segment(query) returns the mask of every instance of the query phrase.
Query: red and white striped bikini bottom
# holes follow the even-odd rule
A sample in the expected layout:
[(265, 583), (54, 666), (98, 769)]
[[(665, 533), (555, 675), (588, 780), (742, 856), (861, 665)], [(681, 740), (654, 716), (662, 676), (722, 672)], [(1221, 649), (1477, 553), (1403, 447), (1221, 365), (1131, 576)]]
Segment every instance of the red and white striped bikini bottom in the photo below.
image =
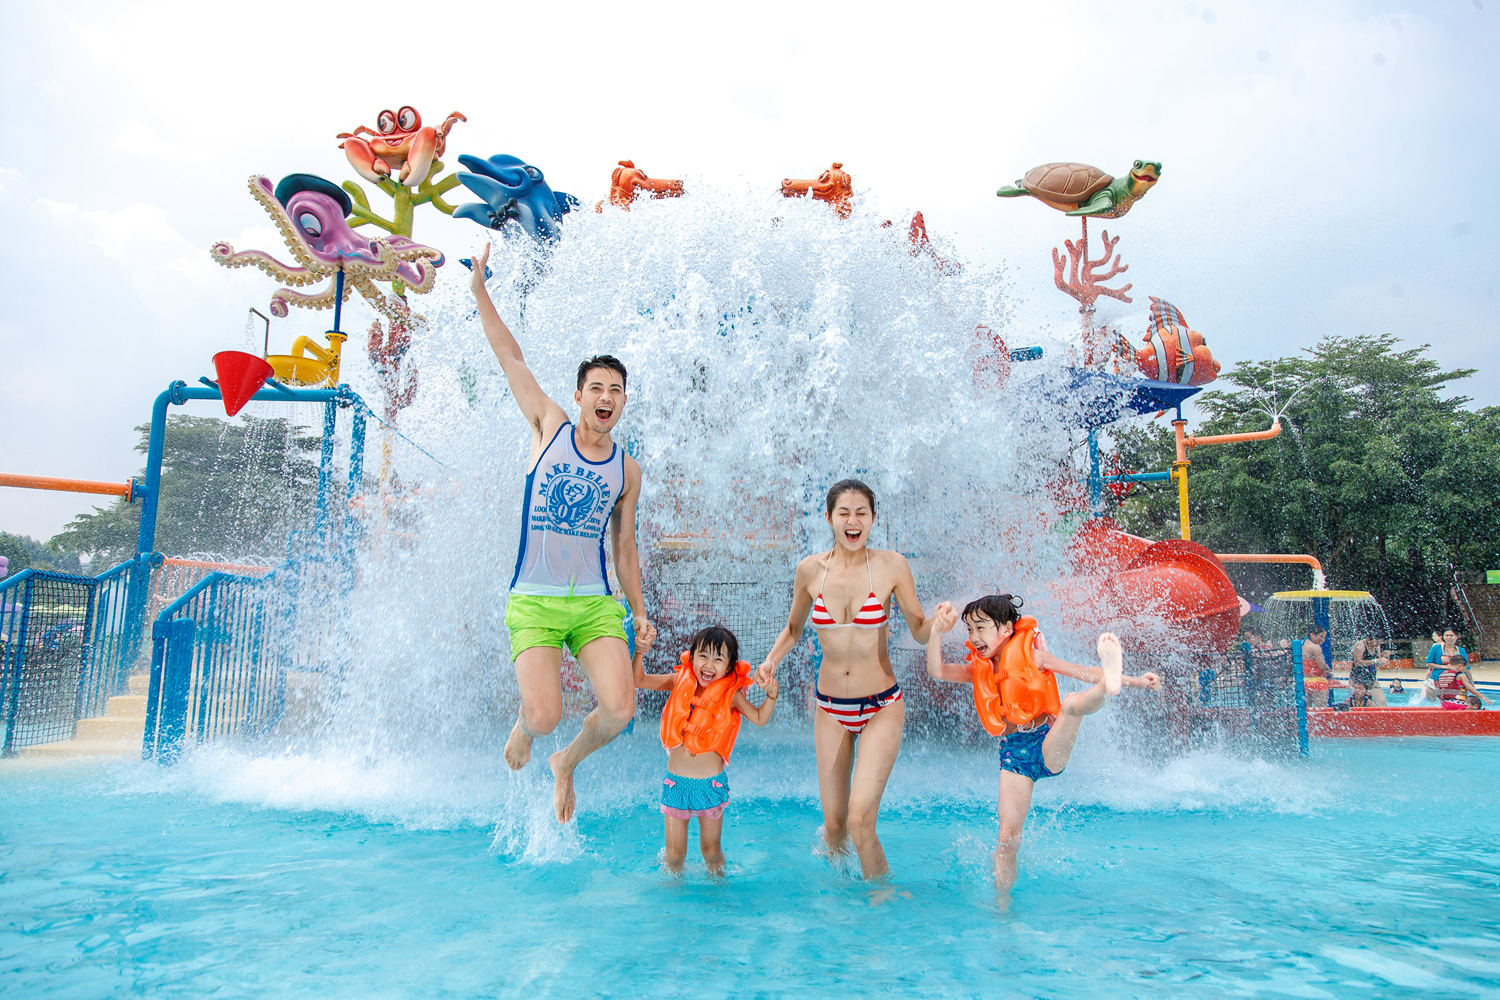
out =
[(860, 734), (867, 723), (882, 709), (902, 699), (903, 695), (898, 683), (881, 692), (863, 697), (845, 698), (825, 695), (820, 690), (816, 692), (816, 703), (818, 708), (829, 714), (847, 730), (856, 735)]

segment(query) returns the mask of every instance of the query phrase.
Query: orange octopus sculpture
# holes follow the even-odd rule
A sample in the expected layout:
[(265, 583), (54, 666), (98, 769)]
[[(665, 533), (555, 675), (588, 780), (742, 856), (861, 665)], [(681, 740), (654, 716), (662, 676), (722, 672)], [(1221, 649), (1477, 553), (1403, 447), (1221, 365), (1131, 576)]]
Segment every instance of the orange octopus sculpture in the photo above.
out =
[(1221, 368), (1208, 347), (1204, 335), (1190, 328), (1181, 311), (1165, 300), (1152, 296), (1148, 326), (1145, 336), (1145, 346), (1134, 352), (1138, 368), (1147, 378), (1187, 385), (1204, 385), (1215, 380)]
[[(426, 179), (434, 161), (443, 154), (448, 133), (456, 123), (468, 119), (459, 112), (452, 112), (439, 127), (422, 126), (420, 114), (411, 106), (403, 106), (398, 111), (382, 110), (377, 117), (377, 131), (361, 126), (337, 136), (351, 166), (362, 176), (374, 183), (394, 175), (400, 184), (410, 187), (418, 186)], [(361, 139), (360, 132), (370, 137)]]
[(668, 179), (652, 178), (634, 165), (633, 161), (627, 159), (618, 161), (618, 165), (612, 172), (608, 202), (627, 211), (640, 192), (644, 191), (655, 198), (679, 197), (683, 195), (683, 182), (679, 179)]
[(849, 174), (843, 170), (843, 163), (835, 162), (817, 178), (809, 180), (783, 179), (780, 192), (786, 197), (799, 197), (809, 195), (814, 199), (830, 203), (840, 218), (848, 218), (852, 211), (852, 180)]

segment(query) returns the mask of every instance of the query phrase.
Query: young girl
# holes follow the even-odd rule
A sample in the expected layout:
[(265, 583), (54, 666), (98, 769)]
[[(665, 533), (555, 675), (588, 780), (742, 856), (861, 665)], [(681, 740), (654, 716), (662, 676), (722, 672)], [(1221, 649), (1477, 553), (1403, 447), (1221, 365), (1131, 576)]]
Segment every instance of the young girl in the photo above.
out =
[(669, 755), (660, 802), (665, 824), (665, 864), (671, 871), (680, 872), (685, 858), (690, 819), (698, 818), (701, 853), (710, 875), (723, 875), (725, 861), (721, 846), (723, 814), (729, 800), (729, 784), (725, 770), (739, 731), (741, 716), (762, 727), (771, 720), (779, 691), (774, 676), (763, 686), (767, 696), (760, 706), (751, 705), (743, 690), (752, 684), (749, 664), (739, 659), (738, 640), (729, 629), (714, 625), (695, 632), (673, 673), (645, 674), (644, 657), (656, 638), (655, 627), (645, 622), (638, 637), (634, 666), (636, 688), (670, 692), (661, 720), (661, 740)]
[[(1121, 646), (1113, 633), (1103, 633), (1097, 642), (1101, 668), (1065, 662), (1047, 651), (1034, 618), (1019, 616), (1020, 597), (990, 594), (966, 605), (961, 617), (967, 627), (969, 656), (964, 664), (941, 663), (941, 637), (960, 620), (946, 601), (936, 607), (928, 647), (928, 672), (933, 678), (954, 683), (971, 683), (981, 723), (990, 734), (999, 736), (1000, 772), (998, 799), (999, 839), (993, 862), (997, 887), (1003, 895), (1009, 892), (1016, 878), (1016, 856), (1036, 781), (1061, 773), (1069, 759), (1083, 717), (1098, 711), (1108, 698), (1118, 694), (1122, 685), (1160, 689), (1160, 679), (1152, 672), (1136, 677), (1123, 675)], [(1090, 689), (1060, 698), (1054, 673), (1091, 682)]]

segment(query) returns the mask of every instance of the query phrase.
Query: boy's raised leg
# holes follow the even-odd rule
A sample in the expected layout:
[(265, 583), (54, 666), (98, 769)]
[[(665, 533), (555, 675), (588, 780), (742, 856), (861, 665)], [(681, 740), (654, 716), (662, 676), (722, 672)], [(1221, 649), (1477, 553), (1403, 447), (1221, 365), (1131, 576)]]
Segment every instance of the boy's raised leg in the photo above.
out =
[(1043, 761), (1049, 771), (1060, 772), (1067, 765), (1083, 718), (1100, 710), (1108, 699), (1120, 691), (1123, 677), (1123, 653), (1117, 637), (1110, 633), (1100, 635), (1098, 646), (1102, 672), (1099, 681), (1085, 691), (1071, 693), (1061, 700), (1061, 708), (1043, 742)]

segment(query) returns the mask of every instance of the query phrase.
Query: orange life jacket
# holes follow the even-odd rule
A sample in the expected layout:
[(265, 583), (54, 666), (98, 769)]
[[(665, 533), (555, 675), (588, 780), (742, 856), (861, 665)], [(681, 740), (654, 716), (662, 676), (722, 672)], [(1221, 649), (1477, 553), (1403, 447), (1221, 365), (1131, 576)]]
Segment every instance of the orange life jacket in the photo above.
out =
[(1036, 666), (1033, 649), (1036, 639), (1037, 621), (1029, 616), (1023, 616), (1016, 622), (1012, 636), (1002, 645), (997, 662), (980, 656), (971, 644), (967, 644), (975, 704), (981, 723), (990, 735), (1002, 735), (1009, 727), (1023, 725), (1043, 716), (1060, 714), (1060, 699), (1055, 675)]
[(661, 717), (661, 741), (668, 751), (683, 745), (694, 754), (716, 752), (727, 764), (738, 734), (742, 717), (732, 706), (734, 694), (752, 684), (750, 663), (740, 660), (726, 675), (715, 680), (700, 692), (690, 653), (684, 652), (676, 669), (678, 674)]

